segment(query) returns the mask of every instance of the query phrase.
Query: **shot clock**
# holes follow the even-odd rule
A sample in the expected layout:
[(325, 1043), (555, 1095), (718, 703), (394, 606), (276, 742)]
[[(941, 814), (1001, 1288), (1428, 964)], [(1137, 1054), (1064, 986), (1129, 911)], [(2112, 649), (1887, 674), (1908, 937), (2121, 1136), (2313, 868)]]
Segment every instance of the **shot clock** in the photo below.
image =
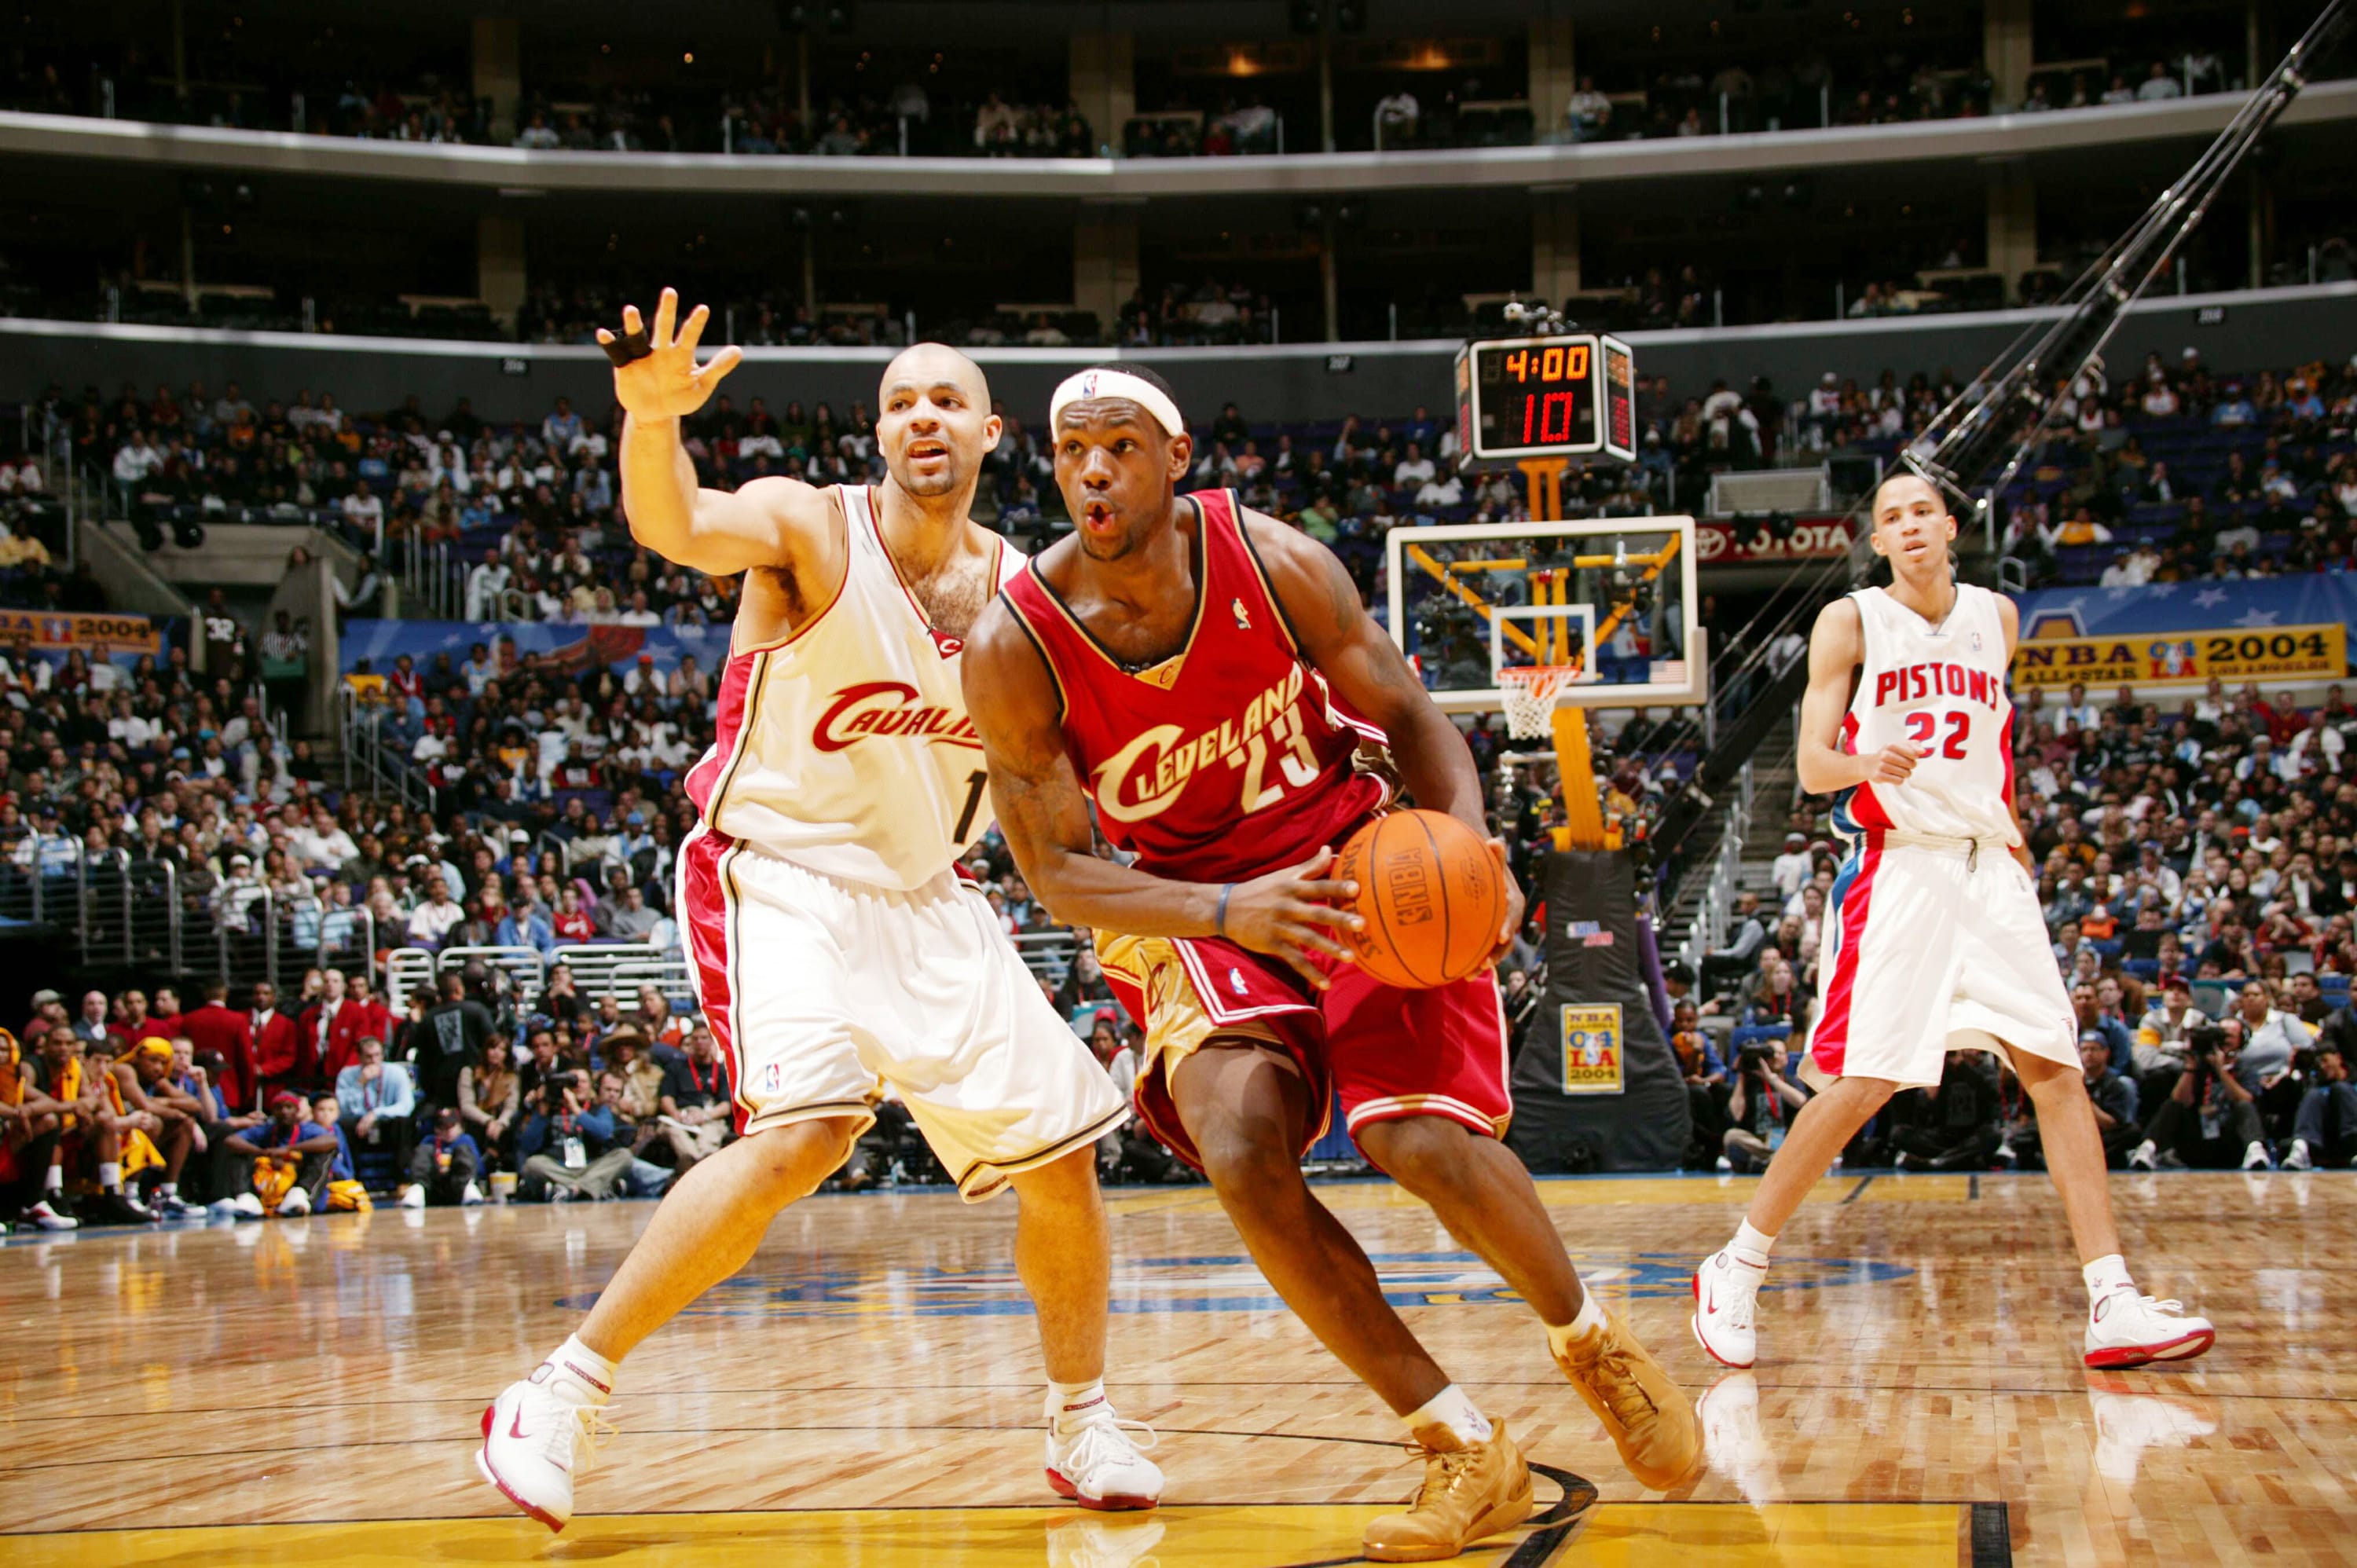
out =
[(1625, 462), (1635, 458), (1633, 359), (1628, 345), (1609, 336), (1573, 333), (1523, 338), (1477, 340), (1461, 349), (1455, 362), (1459, 451), (1466, 462), (1480, 463), (1601, 453)]

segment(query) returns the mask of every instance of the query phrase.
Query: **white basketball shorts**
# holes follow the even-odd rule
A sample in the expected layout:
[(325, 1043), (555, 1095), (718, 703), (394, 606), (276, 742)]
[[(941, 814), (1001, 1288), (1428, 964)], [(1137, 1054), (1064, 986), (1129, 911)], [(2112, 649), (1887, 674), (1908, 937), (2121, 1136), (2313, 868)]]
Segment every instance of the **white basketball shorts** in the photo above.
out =
[(1106, 1073), (1043, 995), (981, 893), (946, 871), (922, 889), (902, 892), (830, 877), (701, 826), (683, 843), (678, 874), (680, 922), (701, 1004), (736, 1079), (737, 1129), (748, 1134), (820, 1117), (857, 1117), (864, 1132), (888, 1086), (899, 1096), (968, 1202), (994, 1196), (1011, 1176), (1052, 1162), (1125, 1123), (1131, 1112)]
[(2002, 843), (1868, 829), (1837, 875), (1821, 940), (1819, 1007), (1809, 1042), (1813, 1076), (1873, 1078), (1912, 1087), (1937, 1084), (1949, 1048), (1990, 1048), (1991, 1037), (2014, 1050), (2077, 1066), (2077, 1026), (2030, 878)]

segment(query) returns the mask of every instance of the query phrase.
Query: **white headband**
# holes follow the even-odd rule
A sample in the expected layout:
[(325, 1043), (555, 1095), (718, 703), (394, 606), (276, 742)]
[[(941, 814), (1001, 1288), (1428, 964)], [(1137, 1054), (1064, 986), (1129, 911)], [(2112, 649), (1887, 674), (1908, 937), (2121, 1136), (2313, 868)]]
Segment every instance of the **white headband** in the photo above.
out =
[(1118, 371), (1093, 369), (1078, 372), (1061, 382), (1051, 398), (1049, 425), (1052, 434), (1063, 410), (1073, 403), (1100, 398), (1118, 398), (1136, 403), (1157, 420), (1169, 435), (1184, 433), (1186, 427), (1174, 402), (1168, 395), (1139, 377)]

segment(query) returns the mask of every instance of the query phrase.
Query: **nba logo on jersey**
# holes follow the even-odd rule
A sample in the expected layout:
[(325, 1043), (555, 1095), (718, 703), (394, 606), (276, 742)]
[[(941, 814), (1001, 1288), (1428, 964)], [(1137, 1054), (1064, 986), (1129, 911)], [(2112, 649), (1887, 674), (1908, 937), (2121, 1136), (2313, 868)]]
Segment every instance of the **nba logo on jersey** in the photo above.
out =
[(1249, 616), (1240, 596), (1232, 600), (1232, 608), (1239, 629), (1245, 630), (1252, 629)]
[(1232, 989), (1238, 996), (1247, 995), (1247, 985), (1238, 967), (1231, 967), (1229, 977)]
[(762, 1080), (762, 1090), (765, 1095), (773, 1096), (781, 1090), (781, 1062), (773, 1059), (765, 1066)]

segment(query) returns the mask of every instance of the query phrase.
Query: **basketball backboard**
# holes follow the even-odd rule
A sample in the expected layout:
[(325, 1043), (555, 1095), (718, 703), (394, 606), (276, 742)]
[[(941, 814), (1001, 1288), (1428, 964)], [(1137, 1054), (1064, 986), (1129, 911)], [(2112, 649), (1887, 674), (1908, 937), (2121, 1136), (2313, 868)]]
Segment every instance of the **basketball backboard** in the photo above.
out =
[(1578, 670), (1558, 700), (1585, 708), (1697, 705), (1706, 695), (1706, 654), (1698, 620), (1694, 520), (1679, 516), (1393, 528), (1386, 539), (1389, 629), (1444, 712), (1502, 711), (1500, 671), (1532, 665), (1572, 665)]

